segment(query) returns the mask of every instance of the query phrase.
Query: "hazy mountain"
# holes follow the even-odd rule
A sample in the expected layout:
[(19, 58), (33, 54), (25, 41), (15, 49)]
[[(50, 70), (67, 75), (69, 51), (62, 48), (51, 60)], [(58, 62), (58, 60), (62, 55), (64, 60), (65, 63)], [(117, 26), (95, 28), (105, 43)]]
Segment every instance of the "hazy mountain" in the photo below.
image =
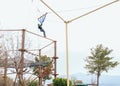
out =
[[(109, 75), (101, 75), (100, 80), (100, 86), (120, 86), (120, 80), (119, 82), (120, 78), (120, 74), (119, 76)], [(73, 79), (79, 80), (83, 80), (81, 81), (85, 84), (91, 84), (91, 82), (95, 82), (96, 80), (96, 76), (94, 75), (90, 75), (82, 73), (78, 73), (74, 74), (71, 74), (69, 78), (71, 79), (75, 78)], [(46, 81), (46, 83), (51, 83), (52, 81), (53, 80), (50, 80)], [(63, 75), (61, 76), (57, 76), (63, 78), (67, 77), (64, 75)]]
[[(120, 86), (120, 80), (119, 82), (120, 78), (120, 74), (119, 76), (109, 75), (101, 75), (100, 80), (100, 86)], [(71, 78), (75, 78), (79, 80), (80, 80), (84, 81), (82, 82), (86, 84), (90, 84), (90, 83), (95, 81), (96, 80), (96, 76), (94, 75), (90, 75), (81, 73), (78, 73), (70, 75)]]

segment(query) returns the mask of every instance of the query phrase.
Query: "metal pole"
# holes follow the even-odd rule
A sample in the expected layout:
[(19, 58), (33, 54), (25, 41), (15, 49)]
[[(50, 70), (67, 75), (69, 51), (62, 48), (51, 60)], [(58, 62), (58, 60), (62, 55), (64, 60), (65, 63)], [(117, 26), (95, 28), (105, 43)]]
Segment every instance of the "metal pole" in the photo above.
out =
[(40, 0), (43, 4), (49, 8), (54, 14), (55, 12), (55, 16), (56, 15), (63, 21), (65, 21), (62, 17), (49, 6), (42, 0)]
[(117, 0), (110, 2), (97, 8), (93, 10), (79, 16), (68, 21), (70, 22), (74, 21), (80, 18), (88, 15), (99, 10), (108, 6), (114, 3), (119, 1), (120, 0)]
[(79, 16), (72, 19), (66, 22), (60, 15), (59, 16), (57, 12), (56, 12), (49, 6), (44, 2), (42, 1), (44, 0), (39, 0), (46, 6), (57, 16), (66, 24), (66, 66), (67, 80), (67, 86), (69, 86), (69, 69), (68, 56), (68, 23), (69, 23), (78, 19), (82, 17), (87, 16), (87, 15), (97, 11), (98, 10), (99, 10), (114, 3), (119, 1), (120, 0), (116, 0), (112, 2), (106, 4), (96, 9), (91, 11)]
[(66, 28), (66, 68), (67, 80), (67, 86), (69, 86), (69, 61), (68, 56), (69, 58), (68, 53), (68, 23), (70, 22), (65, 22)]

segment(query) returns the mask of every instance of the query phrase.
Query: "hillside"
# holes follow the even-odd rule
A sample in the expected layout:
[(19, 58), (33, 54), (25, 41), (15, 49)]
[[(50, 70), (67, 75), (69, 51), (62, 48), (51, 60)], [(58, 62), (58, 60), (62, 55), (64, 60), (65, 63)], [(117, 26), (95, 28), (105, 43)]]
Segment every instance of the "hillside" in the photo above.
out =
[[(100, 86), (120, 86), (120, 81), (119, 83), (120, 76), (108, 75), (102, 75), (100, 78)], [(83, 82), (84, 83), (89, 84), (93, 81), (94, 82), (96, 78), (95, 77), (95, 76), (81, 73), (75, 73), (77, 74), (73, 74), (70, 76), (71, 78), (74, 77), (79, 80), (82, 80)]]

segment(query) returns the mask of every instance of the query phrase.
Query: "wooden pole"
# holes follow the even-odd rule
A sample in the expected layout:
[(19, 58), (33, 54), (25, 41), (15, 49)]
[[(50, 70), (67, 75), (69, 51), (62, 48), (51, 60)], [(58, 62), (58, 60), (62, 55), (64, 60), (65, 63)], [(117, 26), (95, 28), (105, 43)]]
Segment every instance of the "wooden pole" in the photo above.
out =
[(8, 58), (6, 50), (5, 52), (5, 60), (4, 67), (5, 65), (4, 72), (4, 86), (7, 86), (7, 68)]
[(25, 48), (24, 50), (25, 38), (25, 29), (23, 29), (22, 32), (22, 45), (21, 58), (22, 59), (21, 66), (22, 69), (21, 70), (21, 76), (23, 80), (23, 72), (24, 60), (24, 54)]
[(57, 65), (56, 67), (57, 61), (55, 60), (59, 58), (57, 57), (56, 53), (57, 49), (55, 48), (57, 48), (56, 43), (56, 41), (54, 41), (54, 55), (53, 59), (54, 67), (54, 75), (53, 73), (55, 79), (57, 75), (58, 75), (56, 69), (57, 71)]
[(20, 62), (18, 68), (20, 68), (19, 74), (20, 72), (19, 79), (20, 81), (19, 82), (20, 86), (24, 86), (23, 76), (23, 72), (24, 62), (24, 55), (25, 49), (24, 48), (25, 44), (24, 46), (25, 42), (25, 29), (23, 29), (22, 32), (22, 43), (20, 51), (21, 51), (21, 57)]
[[(42, 66), (39, 66), (39, 86), (42, 86)], [(41, 48), (39, 51), (39, 62), (41, 62)]]

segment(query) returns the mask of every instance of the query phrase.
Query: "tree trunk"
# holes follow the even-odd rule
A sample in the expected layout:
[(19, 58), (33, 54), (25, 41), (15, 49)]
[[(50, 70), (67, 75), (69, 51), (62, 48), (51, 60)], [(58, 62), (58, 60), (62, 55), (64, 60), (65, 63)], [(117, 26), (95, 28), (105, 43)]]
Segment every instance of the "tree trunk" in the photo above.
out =
[(98, 72), (97, 77), (97, 86), (99, 86), (99, 82), (100, 72)]
[(39, 70), (39, 86), (42, 86), (42, 69), (40, 65)]
[(39, 79), (39, 86), (41, 85), (40, 80), (40, 76)]

